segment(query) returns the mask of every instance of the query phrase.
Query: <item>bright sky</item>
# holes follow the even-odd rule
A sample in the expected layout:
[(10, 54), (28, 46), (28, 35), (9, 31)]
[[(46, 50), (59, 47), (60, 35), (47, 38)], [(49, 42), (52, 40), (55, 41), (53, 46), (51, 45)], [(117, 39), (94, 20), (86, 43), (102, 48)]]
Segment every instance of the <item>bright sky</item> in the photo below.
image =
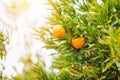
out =
[[(40, 48), (44, 45), (41, 41), (35, 39), (37, 38), (32, 34), (34, 33), (31, 28), (31, 27), (35, 27), (46, 26), (46, 21), (45, 16), (51, 15), (50, 14), (50, 10), (48, 10), (46, 9), (51, 7), (48, 5), (43, 4), (48, 2), (46, 1), (48, 0), (26, 0), (28, 1), (30, 6), (29, 7), (27, 10), (21, 11), (17, 14), (20, 14), (16, 17), (12, 16), (11, 15), (10, 9), (8, 13), (5, 7), (5, 5), (9, 6), (10, 6), (12, 1), (18, 1), (16, 2), (23, 1), (24, 0), (0, 0), (0, 12), (1, 10), (0, 19), (0, 28), (1, 26), (1, 25), (8, 28), (8, 29), (11, 34), (10, 41), (10, 45), (6, 47), (8, 48), (6, 49), (10, 49), (7, 54), (7, 56), (5, 66), (6, 64), (6, 69), (4, 74), (7, 74), (9, 76), (15, 74), (15, 72), (13, 68), (15, 66), (17, 68), (18, 72), (21, 72), (22, 70), (23, 64), (18, 62), (21, 57), (26, 57), (26, 54), (32, 53), (33, 56), (38, 51), (43, 57), (45, 61), (49, 68), (51, 59), (48, 55), (54, 50), (48, 50)], [(33, 57), (34, 62), (35, 60), (35, 58)], [(9, 25), (9, 27), (6, 26)], [(34, 25), (32, 24), (35, 23)], [(4, 5), (2, 4), (6, 4)], [(25, 42), (26, 41), (28, 42)], [(28, 47), (29, 46), (31, 47)]]

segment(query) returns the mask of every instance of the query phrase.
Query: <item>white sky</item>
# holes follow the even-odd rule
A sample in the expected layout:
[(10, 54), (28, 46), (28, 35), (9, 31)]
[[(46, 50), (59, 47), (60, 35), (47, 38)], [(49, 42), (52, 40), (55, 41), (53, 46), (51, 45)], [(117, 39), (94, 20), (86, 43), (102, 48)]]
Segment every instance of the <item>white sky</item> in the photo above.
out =
[[(45, 61), (48, 66), (49, 67), (51, 63), (50, 64), (51, 58), (47, 56), (53, 51), (52, 50), (48, 50), (40, 48), (44, 45), (41, 41), (35, 39), (35, 36), (33, 36), (33, 30), (32, 32), (31, 27), (35, 27), (46, 26), (46, 20), (44, 16), (46, 16), (50, 14), (50, 11), (46, 9), (50, 7), (50, 6), (42, 4), (47, 2), (47, 0), (28, 0), (28, 1), (30, 5), (30, 7), (26, 12), (24, 11), (20, 17), (16, 17), (16, 20), (13, 20), (13, 18), (10, 14), (6, 12), (6, 10), (2, 4), (4, 3), (8, 5), (12, 4), (11, 3), (11, 1), (16, 1), (14, 0), (0, 0), (0, 9), (1, 13), (0, 15), (0, 19), (3, 19), (1, 20), (5, 22), (3, 23), (0, 23), (0, 28), (2, 24), (3, 26), (4, 24), (4, 28), (6, 25), (4, 23), (6, 23), (11, 26), (7, 27), (11, 33), (10, 41), (10, 45), (6, 47), (9, 49), (10, 48), (9, 52), (7, 53), (6, 64), (5, 62), (6, 67), (5, 74), (9, 76), (15, 74), (15, 71), (13, 69), (14, 65), (17, 69), (19, 73), (20, 71), (21, 73), (23, 65), (22, 63), (18, 63), (19, 60), (22, 56), (25, 57), (27, 52), (27, 55), (30, 51), (33, 55), (37, 52), (39, 52), (43, 57)], [(31, 46), (30, 49), (26, 48), (24, 44), (25, 42), (26, 39), (30, 44), (31, 42)], [(34, 21), (36, 24), (37, 25), (33, 25)], [(33, 59), (35, 60), (34, 57)], [(19, 0), (15, 0), (17, 1)]]

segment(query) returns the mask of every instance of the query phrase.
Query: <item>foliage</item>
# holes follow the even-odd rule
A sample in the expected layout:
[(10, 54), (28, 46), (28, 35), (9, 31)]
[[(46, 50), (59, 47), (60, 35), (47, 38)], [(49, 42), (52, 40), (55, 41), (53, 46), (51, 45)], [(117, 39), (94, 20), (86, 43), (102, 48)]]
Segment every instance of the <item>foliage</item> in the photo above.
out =
[(27, 55), (27, 57), (25, 58), (21, 58), (21, 60), (20, 60), (24, 65), (24, 66), (23, 70), (21, 74), (19, 73), (17, 73), (17, 71), (15, 67), (14, 68), (17, 74), (16, 76), (13, 76), (13, 80), (28, 80), (32, 79), (33, 80), (34, 76), (33, 74), (35, 74), (31, 71), (31, 67), (33, 64), (33, 62), (31, 58), (31, 55)]
[(0, 69), (1, 67), (0, 76), (0, 80), (4, 79), (8, 78), (2, 74), (4, 73), (3, 72), (5, 68), (5, 66), (4, 62), (6, 58), (6, 46), (9, 42), (7, 34), (6, 36), (1, 30), (0, 33)]
[(5, 56), (6, 51), (5, 50), (5, 46), (4, 41), (5, 43), (4, 36), (4, 35), (1, 31), (0, 34), (0, 58), (3, 58), (4, 54)]
[[(36, 32), (38, 32), (41, 39), (45, 44), (45, 48), (51, 49), (55, 49), (58, 53), (54, 53), (55, 59), (52, 65), (53, 70), (54, 69), (58, 69), (59, 70), (59, 74), (56, 79), (57, 80), (119, 80), (120, 78), (120, 50), (120, 27), (119, 29), (120, 23), (120, 1), (118, 0), (101, 0), (101, 4), (96, 0), (57, 0), (55, 1), (49, 0), (50, 3), (53, 7), (53, 11), (50, 17), (48, 17), (49, 23), (48, 21), (49, 26), (40, 28), (40, 30), (36, 30)], [(64, 27), (66, 31), (65, 37), (63, 38), (57, 38), (52, 34), (52, 30), (55, 25), (60, 25)], [(80, 36), (82, 35), (85, 39), (85, 44), (83, 48), (79, 49), (75, 49), (71, 44), (71, 40)], [(63, 70), (68, 71), (66, 72), (62, 72)], [(63, 79), (63, 76), (66, 76), (66, 78)]]
[(29, 57), (25, 58), (22, 58), (21, 60), (23, 64), (24, 62), (24, 67), (22, 73), (17, 73), (17, 74), (15, 77), (14, 75), (12, 79), (15, 80), (54, 80), (53, 77), (55, 76), (51, 76), (46, 70), (45, 67), (46, 67), (44, 62), (42, 60), (41, 56), (38, 54), (36, 54), (36, 58), (37, 60), (35, 63), (32, 59), (32, 56), (34, 55), (29, 55), (31, 54), (27, 55)]

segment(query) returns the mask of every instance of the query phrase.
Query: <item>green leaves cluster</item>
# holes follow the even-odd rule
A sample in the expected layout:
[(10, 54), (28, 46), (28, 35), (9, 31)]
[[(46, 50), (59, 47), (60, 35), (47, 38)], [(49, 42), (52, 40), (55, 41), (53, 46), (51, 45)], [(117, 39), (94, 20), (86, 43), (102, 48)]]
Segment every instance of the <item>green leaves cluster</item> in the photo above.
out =
[(32, 55), (27, 55), (28, 57), (27, 58), (23, 58), (21, 59), (24, 64), (24, 67), (22, 73), (17, 73), (17, 75), (15, 76), (11, 76), (13, 77), (9, 79), (16, 80), (57, 80), (62, 79), (60, 80), (64, 80), (68, 79), (66, 80), (73, 79), (73, 77), (71, 75), (69, 70), (65, 69), (63, 69), (58, 73), (57, 74), (55, 73), (51, 70), (47, 71), (46, 68), (46, 66), (43, 60), (42, 61), (42, 57), (38, 54), (36, 54), (36, 57), (37, 61), (35, 62), (33, 62), (32, 57)]
[(5, 45), (4, 41), (5, 43), (4, 35), (1, 31), (0, 33), (0, 58), (2, 58), (5, 54), (6, 52)]
[[(59, 79), (56, 80), (65, 80), (60, 76), (68, 74), (69, 78), (68, 80), (119, 80), (120, 74), (120, 46), (120, 18), (120, 1), (118, 0), (98, 0), (102, 2), (101, 3), (96, 0), (57, 0), (55, 1), (49, 0), (50, 3), (53, 7), (53, 11), (50, 17), (48, 18), (49, 20), (48, 24), (51, 26), (47, 27), (42, 27), (38, 32), (41, 39), (45, 44), (45, 48), (51, 49), (55, 49), (58, 53), (54, 53), (53, 56), (54, 54), (55, 59), (52, 66), (53, 69), (59, 69), (59, 74), (60, 72)], [(59, 38), (54, 37), (52, 33), (52, 29), (54, 25), (58, 25), (58, 24), (63, 26), (65, 28), (66, 32), (65, 37), (61, 39)], [(85, 44), (83, 48), (81, 49), (75, 49), (71, 44), (71, 39), (77, 37), (79, 37), (81, 34), (85, 39)], [(67, 73), (60, 73), (63, 69), (67, 70)]]
[(4, 62), (6, 58), (6, 53), (7, 55), (6, 50), (6, 46), (9, 42), (7, 34), (6, 36), (3, 31), (0, 31), (0, 69), (1, 67), (0, 74), (0, 80), (5, 79), (6, 79), (6, 78), (5, 74), (3, 77), (3, 70), (5, 69), (5, 65)]

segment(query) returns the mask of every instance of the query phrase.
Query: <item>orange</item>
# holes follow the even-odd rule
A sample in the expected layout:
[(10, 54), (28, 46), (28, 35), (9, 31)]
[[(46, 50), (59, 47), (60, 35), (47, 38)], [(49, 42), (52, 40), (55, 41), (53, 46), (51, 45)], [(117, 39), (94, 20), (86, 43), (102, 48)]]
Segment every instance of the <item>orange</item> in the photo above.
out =
[(58, 38), (63, 38), (66, 32), (64, 28), (60, 25), (56, 25), (55, 27), (54, 25), (53, 31), (53, 35)]
[(77, 49), (79, 49), (83, 47), (85, 43), (85, 41), (83, 37), (78, 37), (80, 38), (72, 39), (72, 46)]

